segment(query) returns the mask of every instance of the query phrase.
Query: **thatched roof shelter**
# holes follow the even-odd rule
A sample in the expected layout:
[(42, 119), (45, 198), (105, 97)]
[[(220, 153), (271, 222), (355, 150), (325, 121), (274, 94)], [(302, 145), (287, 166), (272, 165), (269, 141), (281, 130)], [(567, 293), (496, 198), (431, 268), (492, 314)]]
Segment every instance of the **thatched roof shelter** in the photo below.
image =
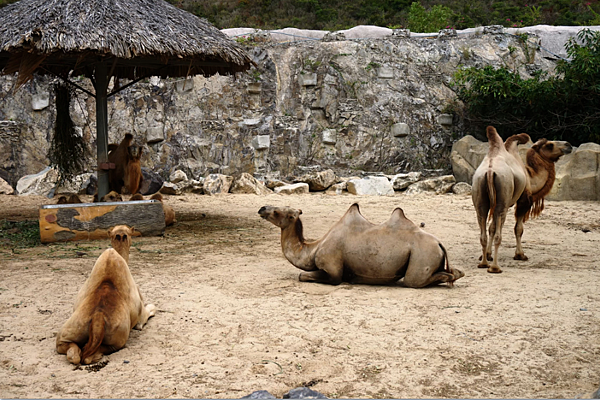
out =
[(235, 73), (249, 68), (251, 61), (245, 52), (234, 42), (209, 23), (162, 0), (22, 0), (0, 9), (0, 70), (4, 69), (5, 74), (20, 72), (20, 81), (31, 77), (33, 71), (63, 76), (71, 71), (73, 76), (94, 77), (94, 64), (106, 59), (112, 76), (131, 79), (150, 76), (173, 77)]
[(131, 79), (130, 84), (149, 76), (172, 77), (183, 77), (201, 74), (207, 76), (217, 73), (226, 74), (247, 70), (253, 63), (242, 48), (209, 23), (162, 0), (22, 0), (0, 9), (0, 69), (4, 75), (19, 72), (17, 86), (28, 81), (37, 73), (57, 76), (65, 80), (75, 76), (85, 76), (91, 79), (95, 88), (95, 94), (79, 88), (96, 97), (98, 165), (98, 192), (99, 198), (108, 192), (107, 170), (112, 167), (108, 162), (107, 152), (108, 142), (107, 97), (115, 93), (107, 93), (110, 77)]

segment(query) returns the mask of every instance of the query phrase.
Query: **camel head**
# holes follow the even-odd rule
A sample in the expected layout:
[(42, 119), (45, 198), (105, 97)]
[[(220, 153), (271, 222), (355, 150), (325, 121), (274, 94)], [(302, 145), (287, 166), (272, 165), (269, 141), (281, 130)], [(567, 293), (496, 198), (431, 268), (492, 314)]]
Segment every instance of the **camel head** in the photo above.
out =
[(128, 262), (129, 251), (131, 244), (131, 239), (136, 231), (134, 227), (129, 227), (125, 225), (117, 225), (109, 230), (108, 234), (111, 239), (111, 246)]
[(542, 158), (552, 162), (556, 162), (562, 155), (568, 154), (572, 152), (572, 148), (571, 144), (565, 141), (550, 141), (546, 139), (540, 139), (533, 145), (530, 151), (532, 150), (539, 154)]
[(261, 217), (262, 218), (283, 229), (284, 229), (291, 225), (295, 224), (302, 212), (301, 210), (297, 210), (289, 207), (284, 207), (262, 206), (258, 212)]
[(123, 201), (122, 198), (122, 196), (115, 191), (110, 191), (109, 193), (102, 197), (101, 202), (112, 202)]

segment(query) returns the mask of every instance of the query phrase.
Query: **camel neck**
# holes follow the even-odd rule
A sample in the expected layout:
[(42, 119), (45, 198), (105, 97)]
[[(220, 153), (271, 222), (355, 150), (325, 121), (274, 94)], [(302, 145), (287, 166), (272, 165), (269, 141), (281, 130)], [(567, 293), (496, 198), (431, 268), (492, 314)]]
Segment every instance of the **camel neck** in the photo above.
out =
[(312, 254), (315, 246), (313, 242), (306, 242), (303, 236), (303, 228), (300, 219), (297, 219), (295, 223), (281, 230), (281, 243), (283, 252), (287, 260), (298, 268), (305, 270), (314, 270), (314, 258)]
[(554, 163), (543, 158), (535, 152), (529, 152), (527, 155), (527, 163), (528, 171), (530, 176), (531, 190), (534, 202), (538, 201), (546, 196), (552, 188), (555, 180), (555, 167)]
[(114, 242), (116, 243), (112, 243), (112, 247), (122, 256), (127, 263), (128, 265), (129, 261), (129, 246), (126, 245), (119, 242)]

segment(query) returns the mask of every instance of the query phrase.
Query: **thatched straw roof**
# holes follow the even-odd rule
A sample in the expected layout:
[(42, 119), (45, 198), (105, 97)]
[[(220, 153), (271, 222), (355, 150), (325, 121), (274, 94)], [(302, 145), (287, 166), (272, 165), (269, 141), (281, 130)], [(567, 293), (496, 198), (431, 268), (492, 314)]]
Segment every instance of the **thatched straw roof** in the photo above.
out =
[(133, 79), (149, 76), (174, 77), (201, 74), (208, 76), (217, 72), (225, 74), (246, 70), (252, 63), (247, 54), (234, 42), (206, 21), (177, 8), (162, 0), (22, 0), (0, 9), (0, 68), (5, 74), (19, 72), (20, 80), (31, 76), (36, 68), (43, 67), (37, 72), (57, 74), (64, 77), (71, 69), (75, 76), (93, 77), (93, 65), (101, 60), (107, 61), (112, 76)]

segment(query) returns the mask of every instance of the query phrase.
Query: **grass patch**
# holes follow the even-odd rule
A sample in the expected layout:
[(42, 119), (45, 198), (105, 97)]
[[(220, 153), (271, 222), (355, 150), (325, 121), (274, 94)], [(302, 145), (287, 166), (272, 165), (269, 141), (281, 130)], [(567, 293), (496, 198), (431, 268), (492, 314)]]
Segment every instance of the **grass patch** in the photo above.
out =
[(13, 221), (1, 220), (0, 223), (0, 248), (28, 248), (37, 246), (41, 244), (39, 226), (38, 220)]

